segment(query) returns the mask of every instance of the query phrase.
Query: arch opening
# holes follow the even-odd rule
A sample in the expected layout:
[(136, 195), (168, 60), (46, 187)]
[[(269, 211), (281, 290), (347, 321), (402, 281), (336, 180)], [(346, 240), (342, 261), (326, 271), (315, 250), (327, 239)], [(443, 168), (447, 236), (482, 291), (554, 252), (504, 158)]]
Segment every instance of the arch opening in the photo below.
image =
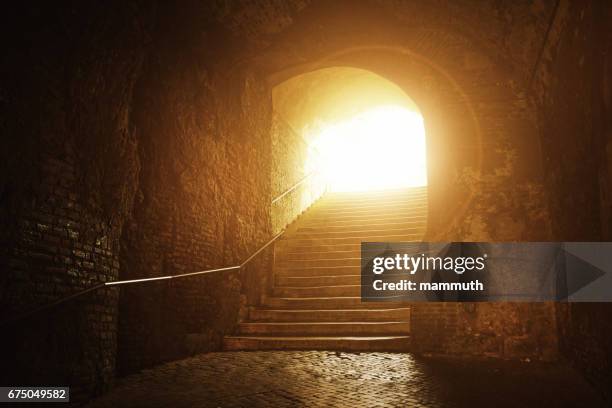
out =
[[(273, 87), (272, 94), (274, 113), (274, 125), (272, 133), (272, 217), (273, 229), (278, 231), (291, 222), (325, 192), (362, 192), (427, 186), (428, 169), (424, 120), (418, 107), (402, 88), (393, 82), (369, 70), (345, 66), (323, 68), (296, 75)], [(273, 199), (302, 180), (299, 189), (279, 200)]]
[(322, 177), (329, 190), (335, 192), (380, 190), (427, 186), (427, 178), (425, 135), (422, 116), (418, 112), (399, 105), (380, 105), (369, 109), (352, 117), (324, 127), (312, 143), (314, 148), (310, 152), (317, 152), (308, 159), (317, 162), (316, 168), (322, 173)]
[(319, 69), (294, 76), (275, 86), (272, 93), (275, 114), (307, 147), (299, 162), (301, 176), (317, 172), (316, 182), (320, 188), (323, 183), (327, 191), (358, 191), (392, 189), (427, 185), (427, 159), (425, 129), (422, 116), (419, 109), (413, 101), (399, 86), (387, 79), (368, 70), (351, 67), (337, 66)]

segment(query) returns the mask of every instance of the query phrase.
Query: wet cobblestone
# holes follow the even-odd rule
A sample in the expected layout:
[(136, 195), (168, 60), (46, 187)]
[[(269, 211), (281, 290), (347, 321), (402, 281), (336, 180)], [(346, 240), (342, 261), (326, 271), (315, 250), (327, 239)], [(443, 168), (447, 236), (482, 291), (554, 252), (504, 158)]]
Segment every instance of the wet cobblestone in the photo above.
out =
[(226, 352), (205, 354), (159, 366), (119, 380), (111, 392), (89, 404), (89, 408), (116, 407), (467, 407), (595, 407), (604, 406), (598, 396), (583, 379), (567, 367), (557, 365), (488, 360), (418, 358), (410, 354), (378, 353), (292, 352)]

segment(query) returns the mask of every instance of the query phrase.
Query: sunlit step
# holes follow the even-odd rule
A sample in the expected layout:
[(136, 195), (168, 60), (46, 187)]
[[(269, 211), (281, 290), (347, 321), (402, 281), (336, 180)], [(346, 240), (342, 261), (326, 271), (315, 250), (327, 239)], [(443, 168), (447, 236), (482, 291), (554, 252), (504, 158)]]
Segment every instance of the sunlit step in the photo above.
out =
[[(275, 255), (278, 260), (286, 259), (287, 254), (295, 254), (299, 256), (301, 254), (313, 253), (318, 254), (320, 258), (340, 258), (343, 256), (327, 256), (323, 254), (346, 252), (357, 254), (356, 256), (360, 256), (361, 252), (361, 242), (357, 242), (345, 244), (320, 244), (315, 239), (314, 243), (305, 245), (286, 244), (275, 249)], [(420, 240), (415, 241), (414, 239), (409, 241), (404, 240), (398, 241), (394, 241), (386, 240), (381, 242), (410, 243), (420, 242)], [(312, 259), (313, 257), (298, 258), (297, 259)], [(365, 242), (375, 242), (373, 241), (362, 241)]]
[(223, 347), (226, 351), (235, 350), (322, 350), (345, 351), (408, 351), (410, 348), (410, 336), (385, 336), (349, 337), (345, 336), (323, 337), (300, 337), (250, 336), (229, 336), (224, 338)]
[(298, 287), (325, 286), (329, 285), (333, 286), (342, 285), (361, 285), (361, 275), (355, 274), (357, 275), (341, 275), (331, 276), (327, 275), (323, 276), (287, 276), (275, 275), (275, 283), (277, 287), (283, 286)]
[(361, 248), (361, 245), (352, 245), (350, 250), (338, 251), (340, 250), (332, 250), (337, 247), (326, 247), (327, 250), (323, 251), (313, 251), (312, 247), (308, 247), (301, 251), (298, 251), (297, 248), (290, 248), (277, 251), (275, 255), (277, 265), (280, 265), (290, 261), (322, 260), (329, 259), (338, 259), (359, 258), (363, 256), (367, 257), (380, 255), (382, 251), (380, 248)]
[(368, 209), (373, 207), (406, 206), (424, 206), (427, 202), (427, 196), (423, 197), (397, 200), (381, 201), (383, 200), (359, 201), (345, 202), (327, 201), (315, 204), (314, 211), (321, 211), (325, 210), (329, 211), (334, 210), (344, 210), (349, 211), (353, 210)]
[(279, 255), (278, 260), (302, 260), (325, 259), (336, 259), (355, 258), (359, 258), (361, 255), (361, 251), (359, 247), (358, 249), (350, 251), (338, 251), (316, 252), (312, 251), (302, 252), (294, 252), (286, 253)]
[(284, 256), (289, 253), (298, 253), (313, 252), (323, 254), (321, 253), (338, 252), (351, 252), (360, 251), (361, 247), (361, 243), (355, 243), (353, 244), (323, 245), (308, 245), (304, 246), (286, 245), (278, 245), (275, 249), (275, 256), (279, 259), (283, 259)]
[(373, 309), (319, 310), (275, 310), (254, 308), (249, 313), (249, 318), (251, 321), (280, 322), (344, 322), (367, 321), (395, 321), (410, 322), (410, 308), (378, 309)]
[(351, 237), (327, 238), (289, 238), (284, 240), (288, 248), (294, 247), (318, 245), (329, 245), (352, 244), (360, 244), (363, 242), (416, 242), (421, 240), (423, 236), (422, 234), (404, 234), (396, 235), (390, 234), (388, 235), (378, 235)]
[(424, 226), (414, 226), (412, 227), (398, 226), (398, 228), (366, 229), (359, 229), (353, 230), (353, 229), (333, 231), (323, 231), (319, 230), (309, 231), (298, 231), (292, 234), (290, 234), (285, 238), (290, 239), (298, 239), (311, 238), (315, 239), (319, 238), (362, 237), (367, 239), (369, 235), (379, 236), (383, 234), (396, 235), (425, 235), (425, 230)]
[(325, 199), (334, 200), (354, 200), (365, 199), (369, 200), (374, 199), (385, 199), (389, 198), (423, 194), (427, 194), (427, 185), (422, 187), (417, 187), (397, 189), (378, 190), (370, 191), (342, 192), (330, 192), (326, 194)]
[(264, 299), (263, 305), (266, 307), (276, 309), (282, 308), (287, 309), (352, 309), (356, 308), (377, 309), (383, 309), (403, 307), (409, 306), (406, 302), (393, 301), (373, 302), (362, 301), (360, 296), (353, 296), (349, 297), (310, 297), (300, 298), (292, 297), (288, 298), (276, 297), (269, 297)]
[(281, 267), (275, 264), (274, 271), (277, 276), (328, 276), (351, 275), (358, 275), (362, 272), (360, 266), (344, 266), (328, 267), (330, 266), (322, 267)]
[(295, 268), (318, 267), (350, 266), (354, 266), (359, 267), (361, 264), (361, 258), (357, 257), (357, 258), (329, 259), (318, 259), (296, 260), (287, 260), (277, 261), (277, 265), (280, 267)]
[(330, 217), (350, 215), (360, 215), (383, 214), (400, 214), (423, 212), (427, 210), (427, 203), (417, 204), (394, 203), (392, 204), (386, 204), (367, 206), (369, 207), (349, 208), (341, 207), (330, 209), (317, 209), (313, 211), (312, 216), (313, 218), (318, 217)]
[(300, 298), (313, 297), (340, 297), (361, 296), (361, 285), (342, 285), (340, 286), (327, 286), (305, 287), (293, 287), (277, 286), (273, 288), (273, 296), (284, 297), (296, 297)]
[(405, 335), (409, 334), (410, 328), (410, 322), (249, 322), (238, 324), (237, 335), (291, 336), (360, 336), (395, 335)]
[(385, 224), (415, 224), (419, 225), (427, 223), (427, 216), (426, 212), (421, 214), (409, 215), (404, 215), (400, 217), (391, 217), (387, 216), (373, 217), (359, 217), (333, 221), (331, 220), (327, 221), (314, 218), (304, 221), (299, 229), (306, 228), (341, 228), (357, 226), (365, 226)]
[(419, 220), (411, 220), (400, 222), (395, 221), (371, 223), (367, 224), (359, 224), (355, 223), (342, 225), (330, 225), (326, 226), (322, 225), (318, 225), (312, 226), (310, 225), (298, 228), (296, 232), (297, 234), (302, 233), (329, 233), (359, 231), (394, 230), (401, 229), (406, 229), (408, 230), (418, 228), (423, 229), (426, 225), (425, 219), (421, 219)]
[(423, 219), (427, 217), (427, 212), (425, 207), (416, 212), (414, 209), (403, 209), (400, 211), (395, 211), (379, 210), (363, 213), (355, 213), (349, 212), (342, 214), (329, 215), (319, 214), (313, 214), (308, 217), (305, 217), (304, 224), (305, 225), (320, 223), (354, 221), (358, 220), (367, 223), (380, 219), (393, 219), (412, 218)]

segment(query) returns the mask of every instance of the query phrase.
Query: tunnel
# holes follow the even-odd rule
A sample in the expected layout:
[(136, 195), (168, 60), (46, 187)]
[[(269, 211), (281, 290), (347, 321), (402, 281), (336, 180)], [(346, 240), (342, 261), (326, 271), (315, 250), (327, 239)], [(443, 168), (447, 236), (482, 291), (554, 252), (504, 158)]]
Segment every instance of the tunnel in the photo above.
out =
[[(301, 212), (307, 208), (326, 192), (340, 192), (394, 189), (425, 186), (427, 182), (426, 140), (422, 116), (418, 107), (406, 93), (394, 83), (370, 71), (349, 67), (337, 66), (308, 71), (285, 80), (271, 88), (276, 123), (272, 136), (272, 202), (271, 215), (275, 230), (282, 230)], [(292, 186), (291, 194), (287, 193), (287, 178), (303, 183)], [(286, 151), (291, 152), (290, 160), (285, 159)]]
[(248, 0), (168, 2), (131, 0), (95, 3), (66, 1), (15, 4), (2, 15), (3, 45), (0, 90), (0, 261), (1, 387), (70, 386), (70, 402), (95, 406), (272, 406), (491, 406), (609, 406), (612, 402), (610, 302), (595, 301), (465, 301), (363, 302), (361, 267), (364, 242), (544, 243), (612, 241), (612, 109), (611, 98), (612, 6), (599, 0), (453, 1)]

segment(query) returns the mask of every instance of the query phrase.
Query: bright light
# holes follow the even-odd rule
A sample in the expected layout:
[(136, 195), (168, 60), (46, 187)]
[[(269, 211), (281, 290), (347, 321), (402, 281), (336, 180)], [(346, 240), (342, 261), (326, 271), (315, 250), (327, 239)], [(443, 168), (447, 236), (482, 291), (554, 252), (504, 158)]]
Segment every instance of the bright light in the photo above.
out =
[(348, 120), (324, 128), (312, 145), (320, 153), (319, 162), (331, 191), (348, 191), (375, 190), (419, 186), (427, 185), (425, 135), (422, 116), (418, 113), (399, 106), (384, 106), (364, 112)]

